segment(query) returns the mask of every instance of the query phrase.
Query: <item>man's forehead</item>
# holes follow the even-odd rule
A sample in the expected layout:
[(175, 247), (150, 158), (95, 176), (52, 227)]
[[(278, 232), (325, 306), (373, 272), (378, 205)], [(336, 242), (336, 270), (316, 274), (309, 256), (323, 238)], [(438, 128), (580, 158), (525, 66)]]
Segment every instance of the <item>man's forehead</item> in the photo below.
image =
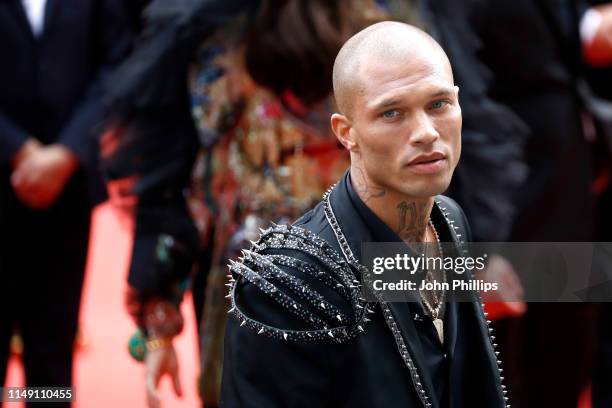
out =
[(452, 73), (448, 59), (442, 49), (429, 35), (414, 27), (399, 23), (389, 22), (383, 22), (367, 28), (350, 39), (339, 53), (334, 68), (334, 89), (339, 103), (346, 106), (353, 105), (352, 98), (368, 93), (371, 86), (392, 85), (395, 80), (401, 81), (409, 77), (428, 71), (439, 72), (442, 76), (447, 73), (452, 84)]
[(401, 61), (389, 62), (380, 59), (361, 65), (356, 77), (355, 84), (359, 90), (354, 96), (363, 97), (369, 102), (376, 100), (387, 99), (402, 96), (408, 93), (417, 93), (421, 96), (433, 95), (452, 91), (454, 85), (452, 73), (450, 67), (435, 61), (426, 62), (422, 61)]

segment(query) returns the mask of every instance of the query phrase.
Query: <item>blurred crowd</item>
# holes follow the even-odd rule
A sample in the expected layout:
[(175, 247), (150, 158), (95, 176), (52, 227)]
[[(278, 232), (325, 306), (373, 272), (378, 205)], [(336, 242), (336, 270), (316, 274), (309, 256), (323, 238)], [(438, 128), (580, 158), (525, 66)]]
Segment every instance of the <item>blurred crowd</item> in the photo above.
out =
[[(66, 386), (72, 383), (72, 356), (88, 242), (91, 209), (108, 195), (135, 219), (134, 245), (125, 297), (127, 309), (145, 339), (148, 405), (158, 407), (157, 385), (161, 376), (169, 374), (180, 392), (172, 338), (180, 333), (184, 322), (178, 307), (186, 290), (192, 291), (200, 341), (200, 394), (205, 407), (218, 407), (223, 357), (223, 336), (228, 306), (225, 287), (228, 260), (239, 256), (270, 222), (289, 222), (317, 203), (324, 191), (341, 177), (349, 163), (347, 153), (330, 131), (329, 116), (335, 110), (331, 81), (332, 65), (342, 43), (361, 28), (382, 20), (404, 21), (426, 30), (443, 46), (452, 64), (463, 114), (462, 157), (448, 193), (465, 209), (476, 241), (575, 242), (612, 241), (612, 185), (612, 2), (593, 0), (86, 0), (0, 0), (0, 6), (0, 136), (0, 380), (4, 380), (11, 336), (17, 331), (23, 340), (26, 379), (28, 386)], [(609, 303), (593, 304), (510, 303), (496, 307), (496, 325), (512, 407), (576, 407), (583, 390), (591, 384), (593, 408), (612, 407), (612, 308)]]

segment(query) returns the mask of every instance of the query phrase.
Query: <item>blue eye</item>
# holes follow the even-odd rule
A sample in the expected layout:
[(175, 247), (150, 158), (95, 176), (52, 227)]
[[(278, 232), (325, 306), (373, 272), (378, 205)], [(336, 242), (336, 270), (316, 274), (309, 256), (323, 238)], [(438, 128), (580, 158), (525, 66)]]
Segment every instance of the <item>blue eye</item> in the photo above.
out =
[(444, 107), (448, 104), (448, 101), (440, 100), (442, 101), (437, 101), (431, 104), (431, 108), (435, 110), (436, 109), (440, 109)]
[(399, 117), (399, 111), (397, 110), (390, 110), (383, 112), (383, 117), (388, 119), (392, 119), (397, 117), (398, 115)]

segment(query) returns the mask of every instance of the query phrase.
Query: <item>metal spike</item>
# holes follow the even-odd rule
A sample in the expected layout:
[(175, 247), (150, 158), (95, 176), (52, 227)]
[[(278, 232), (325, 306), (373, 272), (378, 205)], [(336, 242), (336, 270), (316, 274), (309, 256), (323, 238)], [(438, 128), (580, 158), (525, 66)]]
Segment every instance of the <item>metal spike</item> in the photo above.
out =
[(339, 319), (337, 320), (341, 322), (342, 320), (341, 316), (339, 315), (340, 314), (336, 315), (336, 318)]
[(235, 311), (235, 307), (233, 307), (229, 309), (227, 313), (229, 313), (227, 314), (231, 313)]
[(364, 332), (364, 330), (362, 326), (360, 325), (357, 326), (357, 327), (359, 331)]
[(264, 333), (264, 329), (262, 327), (258, 332), (259, 335)]
[(247, 319), (243, 320), (242, 321), (240, 324), (241, 327), (245, 325), (246, 324), (246, 320)]
[(333, 338), (334, 338), (334, 336), (332, 332), (333, 331), (328, 331), (328, 335)]
[(286, 332), (283, 332), (283, 336), (284, 340), (288, 340), (287, 339), (288, 336)]

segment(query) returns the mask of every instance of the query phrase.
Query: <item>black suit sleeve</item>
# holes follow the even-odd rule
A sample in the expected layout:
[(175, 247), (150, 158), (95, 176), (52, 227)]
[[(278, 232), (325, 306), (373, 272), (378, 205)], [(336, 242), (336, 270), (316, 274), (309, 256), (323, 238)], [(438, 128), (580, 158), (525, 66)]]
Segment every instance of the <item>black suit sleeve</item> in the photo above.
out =
[(5, 163), (10, 161), (28, 137), (28, 133), (11, 120), (0, 108), (0, 163)]
[(97, 143), (93, 133), (105, 118), (106, 112), (102, 99), (103, 95), (104, 83), (113, 69), (127, 54), (131, 45), (131, 35), (125, 13), (124, 7), (119, 0), (101, 0), (96, 3), (95, 17), (91, 29), (94, 36), (93, 52), (96, 56), (95, 61), (96, 68), (95, 77), (84, 94), (83, 98), (75, 108), (71, 117), (60, 133), (58, 142), (66, 146), (77, 155), (83, 163), (90, 163), (95, 157)]
[[(142, 296), (163, 295), (167, 287), (185, 278), (189, 275), (199, 244), (198, 234), (185, 203), (184, 191), (189, 185), (192, 167), (198, 151), (198, 141), (188, 108), (178, 102), (174, 109), (154, 109), (142, 112), (115, 125), (102, 142), (102, 152), (106, 151), (108, 145), (118, 145), (117, 150), (102, 160), (104, 175), (111, 180), (135, 180), (126, 195), (136, 197), (134, 243), (128, 281)], [(160, 249), (165, 248), (167, 244), (172, 244), (161, 252), (170, 256), (160, 256)]]

